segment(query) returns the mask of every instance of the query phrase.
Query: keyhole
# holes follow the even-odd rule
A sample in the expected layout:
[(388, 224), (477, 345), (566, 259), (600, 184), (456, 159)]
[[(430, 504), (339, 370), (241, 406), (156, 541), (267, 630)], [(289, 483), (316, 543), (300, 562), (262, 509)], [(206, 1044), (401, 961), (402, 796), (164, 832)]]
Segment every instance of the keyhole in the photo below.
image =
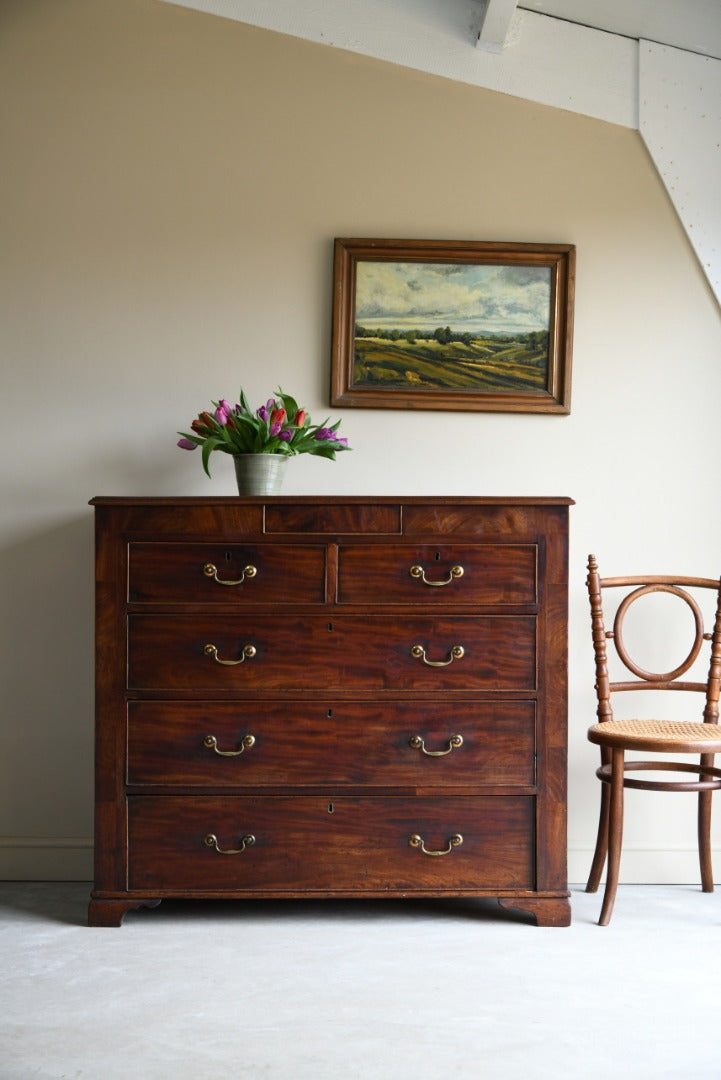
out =
[(328, 622), (327, 625), (327, 630), (330, 632), (334, 631), (333, 630), (333, 624), (332, 622)]
[(435, 561), (440, 561), (441, 553), (437, 551), (435, 554)]
[(328, 813), (333, 815), (334, 811), (334, 805), (332, 802), (328, 804)]
[(333, 714), (333, 709), (331, 708), (330, 707), (327, 711), (327, 718), (332, 718)]
[(224, 557), (226, 561), (227, 562), (233, 561), (232, 560), (232, 552), (230, 551), (226, 551)]

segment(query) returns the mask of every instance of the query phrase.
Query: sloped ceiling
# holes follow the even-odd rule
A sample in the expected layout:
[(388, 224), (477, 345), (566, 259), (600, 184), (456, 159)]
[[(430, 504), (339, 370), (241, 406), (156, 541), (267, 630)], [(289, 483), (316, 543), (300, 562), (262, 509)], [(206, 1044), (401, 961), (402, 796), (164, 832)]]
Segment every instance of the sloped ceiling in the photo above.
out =
[(490, 0), (335, 0), (323, 3), (312, 0), (164, 0), (170, 3), (277, 31), (638, 129), (651, 155), (717, 299), (721, 305), (721, 215), (718, 194), (721, 189), (721, 0)]
[(721, 59), (721, 5), (718, 0), (527, 0), (516, 5), (521, 8), (637, 40), (646, 40), (699, 54)]

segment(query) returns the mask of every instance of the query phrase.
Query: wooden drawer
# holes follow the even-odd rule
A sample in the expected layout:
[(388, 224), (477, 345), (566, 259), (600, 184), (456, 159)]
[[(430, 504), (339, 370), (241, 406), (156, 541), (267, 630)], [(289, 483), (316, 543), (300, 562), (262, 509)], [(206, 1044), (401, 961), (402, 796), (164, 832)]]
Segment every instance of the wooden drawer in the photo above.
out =
[(171, 603), (236, 604), (241, 607), (273, 603), (324, 603), (326, 596), (326, 548), (322, 545), (150, 543), (138, 542), (129, 544), (128, 598), (130, 602)]
[[(534, 690), (536, 683), (536, 619), (531, 616), (411, 616), (402, 618), (349, 616), (237, 615), (201, 613), (197, 616), (131, 615), (128, 620), (128, 686), (132, 689), (244, 690), (352, 689), (477, 690), (485, 689)], [(256, 652), (231, 666), (221, 661), (238, 661), (249, 647)], [(452, 648), (462, 646), (465, 655), (453, 660)], [(426, 657), (411, 655), (418, 645)]]
[[(534, 799), (529, 797), (484, 797), (423, 799), (334, 797), (331, 792), (327, 797), (216, 797), (132, 796), (128, 798), (129, 889), (191, 891), (347, 892), (377, 890), (452, 892), (460, 890), (530, 888), (534, 886)], [(411, 836), (420, 836), (429, 852), (447, 850), (453, 835), (460, 834), (464, 841), (443, 856), (433, 858), (409, 843)], [(220, 848), (240, 853), (223, 855), (204, 841), (214, 835)], [(241, 850), (245, 836), (253, 836), (254, 842)]]
[(399, 534), (401, 530), (401, 506), (393, 502), (367, 501), (344, 502), (343, 499), (319, 502), (308, 501), (295, 503), (291, 499), (269, 501), (265, 506), (264, 523), (266, 534), (385, 534)]
[[(375, 785), (379, 787), (533, 786), (535, 779), (535, 703), (531, 701), (469, 701), (456, 706), (437, 700), (409, 702), (299, 701), (199, 702), (129, 702), (128, 710), (127, 784), (190, 788), (201, 786), (252, 788), (291, 785)], [(451, 736), (461, 736), (462, 744), (449, 750)], [(410, 741), (420, 737), (428, 754)], [(216, 740), (211, 746), (204, 742), (209, 735)]]
[(364, 604), (400, 604), (453, 607), (468, 605), (529, 605), (537, 602), (537, 549), (535, 545), (451, 545), (349, 545), (339, 547), (338, 602)]

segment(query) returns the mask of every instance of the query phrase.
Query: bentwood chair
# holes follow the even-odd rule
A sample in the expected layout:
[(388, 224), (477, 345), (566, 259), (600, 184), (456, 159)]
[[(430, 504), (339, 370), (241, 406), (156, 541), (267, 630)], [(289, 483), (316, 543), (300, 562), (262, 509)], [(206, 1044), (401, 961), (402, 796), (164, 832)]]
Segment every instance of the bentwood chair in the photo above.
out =
[[(721, 769), (714, 766), (714, 755), (721, 752), (721, 729), (718, 725), (721, 682), (721, 581), (697, 577), (636, 576), (601, 578), (595, 556), (589, 555), (587, 584), (590, 598), (595, 663), (598, 723), (588, 729), (588, 739), (600, 747), (601, 765), (596, 774), (601, 782), (601, 807), (596, 848), (586, 890), (595, 893), (608, 857), (606, 885), (599, 925), (609, 925), (618, 882), (622, 841), (624, 789), (698, 792), (698, 842), (702, 888), (706, 892), (713, 892), (710, 834), (712, 793), (721, 787)], [(695, 629), (694, 640), (686, 659), (671, 671), (659, 673), (644, 670), (629, 655), (623, 637), (624, 618), (632, 604), (651, 593), (667, 593), (679, 598), (691, 609)], [(623, 691), (658, 691), (687, 690), (704, 694), (702, 723), (659, 719), (614, 720), (612, 696)], [(691, 590), (713, 590), (716, 599), (713, 632), (705, 632), (701, 607)], [(690, 681), (682, 678), (696, 662), (705, 642), (710, 642), (710, 658), (706, 682)], [(636, 678), (610, 681), (606, 641), (612, 641), (618, 660)], [(622, 589), (611, 631), (605, 628), (603, 604), (604, 590)], [(626, 752), (672, 755), (700, 754), (699, 764), (659, 757), (652, 760), (626, 760)], [(697, 774), (695, 780), (643, 779), (627, 774), (652, 771)]]

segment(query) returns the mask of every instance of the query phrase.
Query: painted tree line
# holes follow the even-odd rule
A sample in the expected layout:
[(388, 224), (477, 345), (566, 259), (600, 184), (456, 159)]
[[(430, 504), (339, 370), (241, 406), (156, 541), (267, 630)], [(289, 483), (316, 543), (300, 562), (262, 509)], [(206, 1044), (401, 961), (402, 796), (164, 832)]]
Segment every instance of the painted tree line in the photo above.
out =
[(373, 338), (390, 341), (406, 341), (410, 344), (414, 344), (418, 341), (435, 341), (440, 344), (461, 343), (467, 346), (472, 345), (474, 341), (492, 339), (494, 343), (501, 344), (519, 343), (524, 344), (531, 350), (547, 349), (549, 337), (548, 330), (536, 330), (520, 334), (508, 334), (492, 333), (474, 334), (470, 332), (455, 332), (449, 326), (426, 330), (409, 329), (405, 330), (396, 328), (390, 329), (370, 328), (355, 324), (355, 338)]

